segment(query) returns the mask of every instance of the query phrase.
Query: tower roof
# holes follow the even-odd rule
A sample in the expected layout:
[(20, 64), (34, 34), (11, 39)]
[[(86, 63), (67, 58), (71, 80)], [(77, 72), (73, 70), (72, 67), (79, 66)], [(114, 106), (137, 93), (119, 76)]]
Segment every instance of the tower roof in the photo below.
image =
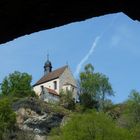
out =
[(52, 67), (51, 61), (49, 59), (49, 53), (47, 56), (47, 61), (45, 63), (44, 67)]
[(52, 66), (51, 61), (48, 60), (46, 61), (44, 66), (47, 67), (48, 65), (48, 67)]

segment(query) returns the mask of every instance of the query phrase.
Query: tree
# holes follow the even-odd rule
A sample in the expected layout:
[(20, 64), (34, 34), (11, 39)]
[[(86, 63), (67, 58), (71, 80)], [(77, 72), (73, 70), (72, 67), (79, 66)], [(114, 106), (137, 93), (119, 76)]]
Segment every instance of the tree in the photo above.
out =
[(81, 93), (87, 93), (92, 95), (92, 98), (93, 96), (96, 100), (96, 92), (99, 88), (99, 86), (97, 80), (98, 80), (95, 76), (93, 72), (94, 71), (94, 67), (90, 64), (87, 64), (85, 67), (85, 71), (80, 73), (80, 83)]
[(13, 110), (12, 109), (10, 101), (6, 98), (2, 99), (0, 99), (0, 139), (3, 140), (4, 138), (3, 139), (3, 134), (7, 132), (8, 130), (8, 132), (12, 131), (15, 125), (16, 121), (16, 116)]
[(94, 73), (94, 68), (91, 64), (87, 64), (85, 67), (84, 72), (81, 72), (80, 75), (80, 79), (79, 83), (80, 87), (80, 100), (82, 104), (86, 107), (92, 108), (93, 106), (99, 108), (99, 102), (102, 109), (104, 108), (104, 104), (106, 96), (109, 95), (109, 96), (114, 95), (113, 92), (114, 94), (111, 84), (109, 82), (109, 78), (106, 76), (100, 73)]
[(103, 110), (105, 106), (105, 102), (106, 96), (113, 96), (114, 94), (111, 84), (109, 83), (109, 79), (106, 75), (99, 73), (94, 74), (97, 75), (98, 75), (99, 81), (98, 79), (99, 83), (99, 91), (98, 91), (100, 96), (101, 102), (101, 107)]
[(16, 96), (21, 97), (29, 95), (33, 93), (31, 85), (31, 81), (32, 79), (31, 75), (30, 75), (26, 73), (21, 73), (17, 71), (13, 72), (15, 73), (9, 74), (9, 76), (5, 77), (1, 85), (1, 90), (3, 95), (12, 95)]
[(1, 88), (2, 94), (7, 95), (10, 93), (9, 88), (8, 79), (9, 78), (5, 77), (1, 85)]
[(94, 71), (94, 67), (90, 64), (87, 64), (85, 67), (85, 68), (84, 72), (81, 72), (80, 75), (79, 85), (80, 87), (80, 103), (86, 108), (92, 108), (98, 104), (94, 104), (97, 102), (97, 94), (96, 94), (99, 88), (99, 87), (96, 77), (95, 78), (93, 71)]

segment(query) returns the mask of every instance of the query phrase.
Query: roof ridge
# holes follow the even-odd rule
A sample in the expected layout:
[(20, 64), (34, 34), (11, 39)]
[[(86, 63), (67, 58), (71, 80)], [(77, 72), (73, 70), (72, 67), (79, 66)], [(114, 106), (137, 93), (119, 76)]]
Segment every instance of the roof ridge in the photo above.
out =
[(68, 67), (68, 65), (66, 65), (62, 67), (56, 69), (51, 72), (49, 73), (51, 73), (60, 69)]

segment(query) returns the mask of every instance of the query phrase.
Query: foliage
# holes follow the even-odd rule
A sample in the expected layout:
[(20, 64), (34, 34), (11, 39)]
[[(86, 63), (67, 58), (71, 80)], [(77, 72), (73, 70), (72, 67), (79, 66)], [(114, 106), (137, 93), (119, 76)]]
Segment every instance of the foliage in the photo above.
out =
[(131, 128), (131, 132), (134, 140), (140, 140), (140, 123), (136, 124), (133, 128), (132, 130)]
[(98, 102), (92, 98), (92, 95), (88, 93), (83, 93), (80, 95), (80, 99), (79, 97), (81, 105), (85, 106), (84, 107), (84, 110), (88, 108), (90, 109), (94, 108), (98, 109)]
[(76, 103), (75, 108), (75, 110), (74, 111), (78, 113), (82, 113), (86, 110), (85, 109), (80, 103)]
[(3, 81), (1, 86), (1, 90), (3, 95), (12, 95), (20, 97), (24, 97), (29, 95), (33, 95), (35, 93), (32, 91), (31, 82), (32, 78), (31, 75), (30, 75), (26, 73), (21, 73), (17, 71), (13, 72), (15, 73), (9, 74), (9, 76), (5, 77)]
[(129, 98), (125, 103), (124, 101), (123, 106), (125, 106), (125, 107), (121, 113), (121, 114), (117, 121), (119, 126), (127, 129), (130, 130), (130, 131), (132, 135), (134, 140), (139, 140), (140, 138), (140, 93), (138, 91), (134, 90), (132, 90), (129, 96)]
[(113, 102), (109, 99), (105, 99), (104, 102), (104, 112), (106, 112), (111, 109), (112, 109), (113, 105), (114, 106)]
[(94, 72), (94, 68), (91, 64), (87, 64), (85, 67), (85, 71), (80, 73), (80, 79), (79, 83), (80, 89), (80, 103), (86, 108), (92, 108), (96, 105), (95, 104), (97, 97), (95, 96), (97, 96), (96, 92), (99, 88), (99, 86), (97, 80), (94, 76), (93, 70)]
[(53, 127), (49, 135), (50, 136), (59, 135), (60, 131), (61, 131), (60, 127), (55, 127), (54, 129)]
[(110, 105), (112, 104), (108, 105), (109, 106), (104, 108), (106, 109), (104, 110), (106, 114), (108, 114), (113, 120), (118, 121), (119, 118), (120, 120), (120, 117), (125, 109), (126, 108), (125, 104), (121, 103), (119, 104), (114, 104)]
[(94, 99), (95, 98), (96, 100), (96, 92), (99, 87), (98, 86), (97, 82), (95, 81), (98, 79), (95, 79), (93, 72), (94, 69), (92, 65), (90, 64), (89, 64), (85, 66), (85, 71), (80, 73), (80, 85), (81, 93), (87, 93), (92, 95)]
[(132, 90), (129, 96), (129, 99), (124, 103), (126, 107), (125, 108), (125, 109), (120, 117), (118, 121), (120, 126), (124, 127), (128, 129), (132, 129), (135, 128), (136, 125), (140, 124), (140, 93), (138, 91), (134, 90)]
[(105, 106), (105, 102), (106, 96), (110, 96), (114, 95), (114, 94), (111, 84), (109, 83), (109, 79), (106, 75), (99, 73), (94, 74), (98, 76), (96, 76), (98, 79), (99, 90), (98, 93), (99, 94), (101, 101), (101, 107), (103, 110)]
[(65, 91), (63, 89), (60, 93), (60, 105), (61, 105), (65, 108), (70, 110), (74, 110), (75, 108), (75, 102), (73, 98), (73, 93), (69, 90)]
[(92, 112), (94, 111), (87, 113), (82, 114), (84, 115), (78, 114), (74, 115), (68, 123), (62, 128), (61, 132), (57, 138), (53, 140), (131, 140), (131, 136), (128, 131), (122, 128), (116, 126), (114, 122), (106, 115), (103, 113)]
[(0, 139), (3, 139), (3, 134), (8, 131), (12, 131), (14, 128), (16, 120), (16, 116), (11, 107), (11, 105), (10, 101), (6, 98), (2, 99), (0, 101)]
[(114, 93), (110, 83), (109, 82), (109, 78), (104, 75), (100, 73), (94, 73), (94, 68), (91, 64), (87, 64), (85, 67), (85, 68), (84, 72), (81, 72), (80, 75), (80, 79), (79, 83), (80, 89), (80, 100), (81, 104), (85, 106), (87, 108), (93, 108), (93, 107), (97, 108), (104, 109), (104, 103), (107, 95), (108, 96), (114, 95)]
[(132, 90), (130, 94), (129, 99), (127, 102), (128, 108), (128, 113), (132, 113), (131, 114), (133, 117), (134, 121), (136, 124), (140, 122), (140, 93), (138, 91), (134, 90)]

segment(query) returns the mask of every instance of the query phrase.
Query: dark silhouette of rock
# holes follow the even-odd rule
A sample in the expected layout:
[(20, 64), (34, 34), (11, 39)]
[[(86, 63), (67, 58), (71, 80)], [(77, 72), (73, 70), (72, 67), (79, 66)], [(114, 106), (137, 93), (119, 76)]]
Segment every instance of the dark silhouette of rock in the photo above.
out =
[(21, 36), (31, 34), (31, 33), (60, 26), (73, 22), (77, 21), (81, 21), (89, 18), (103, 15), (108, 14), (120, 12), (123, 12), (131, 18), (135, 20), (140, 20), (140, 6), (139, 1), (130, 0), (92, 0), (94, 1), (88, 0), (82, 0), (78, 1), (72, 0), (63, 1), (61, 0), (57, 1), (49, 0), (0, 0), (0, 44), (14, 39)]

